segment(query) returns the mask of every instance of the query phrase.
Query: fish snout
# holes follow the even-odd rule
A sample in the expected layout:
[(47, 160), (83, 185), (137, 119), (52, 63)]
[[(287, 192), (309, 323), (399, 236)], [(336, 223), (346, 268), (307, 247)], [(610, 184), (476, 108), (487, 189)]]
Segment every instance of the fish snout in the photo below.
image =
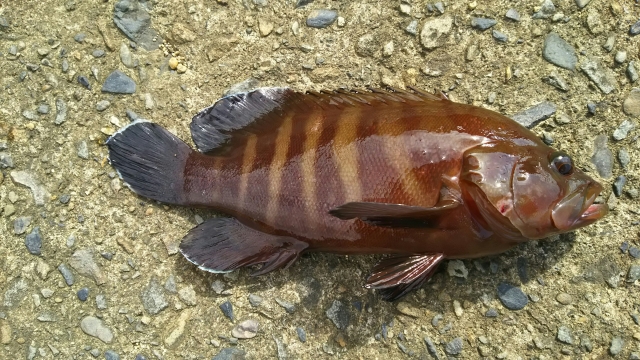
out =
[(594, 204), (595, 199), (602, 192), (602, 187), (599, 183), (591, 182), (590, 183), (577, 189), (557, 203), (552, 211), (551, 215), (553, 222), (557, 229), (563, 232), (572, 230), (589, 225), (605, 216), (608, 212), (608, 206), (605, 204)]

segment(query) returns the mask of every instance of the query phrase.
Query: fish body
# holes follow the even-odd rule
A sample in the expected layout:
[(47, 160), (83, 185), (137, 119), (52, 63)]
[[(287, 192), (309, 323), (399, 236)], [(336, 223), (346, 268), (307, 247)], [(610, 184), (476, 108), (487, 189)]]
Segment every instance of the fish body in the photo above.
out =
[(576, 229), (596, 221), (607, 212), (606, 205), (592, 204), (603, 187), (574, 166), (570, 157), (545, 145), (537, 136), (511, 119), (486, 109), (457, 103), (419, 91), (387, 91), (299, 93), (285, 88), (269, 88), (223, 98), (194, 117), (191, 125), (192, 137), (199, 151), (194, 151), (176, 137), (151, 122), (136, 122), (109, 139), (110, 161), (133, 191), (153, 199), (180, 205), (212, 208), (232, 217), (211, 219), (194, 229), (182, 240), (181, 251), (188, 259), (206, 271), (221, 272), (244, 266), (262, 264), (257, 275), (290, 265), (303, 251), (322, 251), (343, 254), (395, 254), (375, 265), (366, 285), (380, 290), (383, 297), (393, 301), (425, 282), (444, 258), (473, 258), (503, 252), (518, 243)]

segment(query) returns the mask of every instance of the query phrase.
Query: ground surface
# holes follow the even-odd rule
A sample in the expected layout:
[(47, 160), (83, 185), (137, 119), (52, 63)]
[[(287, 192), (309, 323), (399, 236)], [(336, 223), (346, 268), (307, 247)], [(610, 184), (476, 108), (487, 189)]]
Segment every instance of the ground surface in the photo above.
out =
[[(536, 1), (446, 1), (443, 14), (421, 1), (315, 1), (297, 8), (295, 1), (255, 0), (146, 1), (155, 35), (149, 35), (147, 47), (164, 39), (166, 46), (152, 51), (136, 46), (113, 24), (115, 1), (10, 1), (0, 3), (0, 271), (0, 358), (145, 358), (180, 359), (231, 358), (232, 347), (248, 359), (285, 358), (397, 359), (456, 356), (462, 358), (632, 358), (640, 353), (640, 288), (631, 267), (638, 264), (638, 183), (640, 146), (634, 129), (618, 142), (611, 137), (622, 122), (639, 111), (627, 70), (630, 61), (637, 61), (640, 36), (630, 36), (629, 29), (640, 17), (640, 10), (630, 1), (592, 1), (582, 9), (572, 0), (556, 1), (547, 18), (533, 19), (541, 4)], [(573, 155), (578, 165), (606, 185), (603, 199), (616, 205), (608, 218), (571, 236), (530, 243), (495, 258), (463, 262), (467, 277), (450, 276), (446, 265), (420, 290), (396, 304), (387, 303), (360, 286), (376, 258), (307, 254), (287, 270), (252, 279), (245, 270), (223, 276), (199, 271), (176, 252), (176, 243), (199, 219), (213, 215), (207, 211), (167, 207), (136, 196), (121, 184), (106, 161), (105, 137), (128, 122), (127, 110), (159, 123), (186, 140), (191, 116), (243, 81), (243, 87), (290, 86), (299, 90), (413, 85), (428, 90), (446, 91), (452, 100), (483, 106), (511, 116), (546, 100), (554, 104), (558, 112), (533, 130), (554, 140), (554, 146)], [(575, 50), (578, 62), (575, 72), (554, 65), (542, 58), (544, 40), (554, 31)], [(521, 289), (530, 298), (523, 310), (508, 310), (498, 299), (497, 288), (503, 281)], [(137, 86), (134, 94), (113, 94), (100, 91), (108, 75), (117, 68), (133, 79)], [(335, 9), (340, 18), (326, 28), (308, 28), (306, 18), (316, 9)], [(601, 172), (611, 163), (612, 174), (603, 179), (591, 161), (596, 135), (605, 134), (610, 152), (601, 149)], [(590, 59), (601, 61), (598, 75), (614, 87), (607, 95), (579, 68)], [(247, 318), (259, 322), (257, 337), (234, 340), (231, 330)], [(495, 27), (484, 31), (471, 27), (473, 17), (497, 19)], [(620, 197), (610, 197), (613, 181), (622, 174), (628, 179)], [(441, 32), (427, 30), (421, 40), (422, 26), (435, 20), (451, 24)], [(553, 74), (566, 82), (567, 91), (561, 91), (543, 80)], [(218, 306), (229, 301), (235, 317), (231, 321)], [(504, 18), (511, 7), (519, 12), (520, 22)], [(621, 148), (631, 161), (624, 168), (617, 159)], [(404, 30), (417, 19), (417, 35)], [(178, 71), (172, 70), (171, 53), (179, 60)], [(79, 84), (78, 77), (85, 76), (92, 89)], [(610, 48), (603, 47), (611, 36), (614, 41)], [(31, 188), (19, 184), (37, 181)]]

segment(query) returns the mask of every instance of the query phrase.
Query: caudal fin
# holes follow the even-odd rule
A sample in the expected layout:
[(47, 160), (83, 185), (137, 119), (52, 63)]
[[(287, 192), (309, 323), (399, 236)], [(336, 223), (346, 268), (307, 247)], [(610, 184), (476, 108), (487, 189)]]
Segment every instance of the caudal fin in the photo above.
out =
[(183, 187), (184, 177), (183, 172), (187, 158), (192, 150), (181, 140), (157, 124), (144, 120), (137, 120), (121, 129), (108, 139), (106, 143), (109, 149), (109, 160), (111, 164), (117, 171), (121, 179), (136, 193), (154, 200), (172, 204), (184, 204), (184, 192)]

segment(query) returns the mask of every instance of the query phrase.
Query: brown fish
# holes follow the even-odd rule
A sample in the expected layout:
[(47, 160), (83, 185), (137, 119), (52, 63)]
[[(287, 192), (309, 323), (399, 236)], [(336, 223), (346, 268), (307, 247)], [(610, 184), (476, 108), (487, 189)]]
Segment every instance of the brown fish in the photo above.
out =
[(607, 213), (607, 206), (593, 203), (603, 187), (573, 165), (572, 158), (545, 145), (535, 134), (507, 117), (482, 108), (456, 103), (417, 90), (308, 92), (303, 94), (286, 88), (269, 88), (227, 96), (194, 117), (191, 126), (192, 138), (200, 153), (161, 127), (148, 121), (137, 121), (120, 130), (108, 140), (110, 162), (134, 192), (165, 203), (212, 208), (231, 216), (210, 219), (188, 232), (179, 249), (187, 259), (208, 272), (225, 272), (245, 266), (262, 264), (255, 276), (288, 266), (304, 251), (322, 251), (343, 254), (395, 254), (377, 264), (366, 281), (366, 287), (379, 289), (384, 299), (395, 300), (425, 282), (444, 258), (473, 258), (502, 252), (521, 242), (565, 232), (593, 223)]

